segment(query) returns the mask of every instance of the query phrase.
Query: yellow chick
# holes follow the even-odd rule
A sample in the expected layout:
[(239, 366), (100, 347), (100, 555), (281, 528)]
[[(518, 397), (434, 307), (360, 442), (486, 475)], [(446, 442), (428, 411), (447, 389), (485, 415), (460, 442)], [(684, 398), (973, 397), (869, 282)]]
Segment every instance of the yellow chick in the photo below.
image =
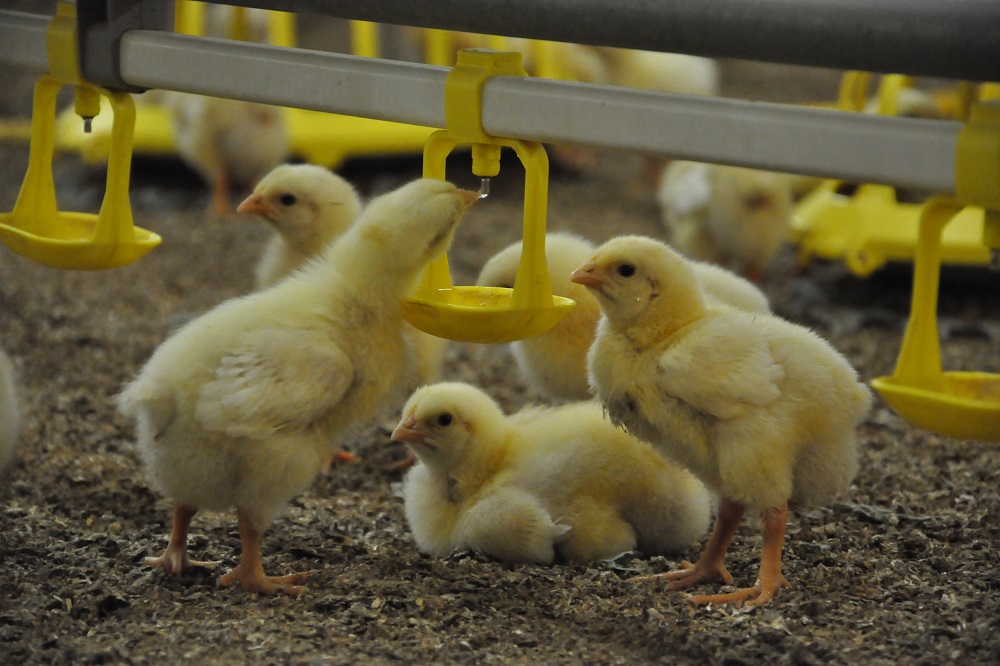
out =
[(727, 594), (693, 597), (694, 602), (764, 604), (788, 583), (781, 571), (781, 557), (788, 504), (823, 504), (848, 488), (858, 469), (856, 427), (871, 407), (871, 393), (848, 362), (827, 342), (810, 331), (772, 315), (749, 313), (706, 301), (689, 262), (663, 243), (634, 235), (608, 241), (571, 278), (594, 292), (604, 312), (588, 362), (593, 384), (612, 421), (655, 444), (721, 496), (721, 506), (711, 538), (697, 563), (664, 575), (676, 590), (710, 579), (733, 580), (723, 564), (726, 550), (746, 510), (761, 517), (764, 534), (759, 576), (754, 587)]
[(664, 170), (657, 193), (663, 222), (673, 246), (689, 258), (717, 263), (744, 274), (754, 282), (760, 282), (765, 267), (788, 237), (792, 201), (791, 178), (785, 174), (728, 166), (674, 160)]
[(479, 196), (439, 180), (420, 179), (373, 201), (351, 229), (300, 272), (269, 289), (225, 302), (184, 326), (162, 344), (118, 400), (121, 413), (136, 420), (139, 451), (152, 485), (175, 501), (173, 534), (164, 554), (146, 563), (175, 574), (190, 565), (186, 543), (190, 521), (198, 510), (236, 508), (242, 549), (239, 565), (219, 579), (220, 586), (237, 583), (251, 592), (301, 594), (304, 575), (264, 576), (260, 554), (260, 536), (288, 499), (306, 488), (336, 448), (336, 439), (350, 428), (371, 418), (411, 377), (408, 348), (402, 333), (402, 303), (423, 268), (448, 248), (461, 213)]
[(405, 514), (420, 550), (440, 557), (462, 548), (475, 549), (505, 562), (551, 563), (557, 554), (569, 561), (591, 561), (638, 549), (647, 553), (675, 552), (689, 546), (705, 532), (710, 521), (711, 501), (708, 490), (690, 474), (669, 464), (649, 446), (610, 424), (596, 402), (581, 402), (553, 408), (529, 408), (508, 417), (484, 391), (464, 383), (444, 383), (420, 388), (405, 405), (402, 419), (391, 437), (409, 443), (422, 463), (409, 471), (404, 481)]
[(289, 152), (287, 133), (283, 110), (277, 107), (238, 100), (224, 99), (164, 90), (161, 103), (171, 112), (176, 150), (183, 161), (196, 171), (212, 190), (210, 213), (221, 218), (233, 213), (228, 193), (233, 184), (240, 183), (253, 185), (270, 170), (284, 162)]
[[(267, 246), (255, 270), (255, 285), (259, 290), (271, 286), (321, 253), (329, 243), (343, 234), (358, 216), (362, 208), (362, 201), (353, 187), (341, 177), (319, 165), (280, 165), (265, 176), (250, 195), (237, 207), (237, 212), (259, 216), (272, 225), (276, 233)], [(439, 378), (449, 340), (424, 333), (404, 322), (404, 332), (416, 351), (418, 385), (435, 381)]]
[(20, 431), (21, 422), (19, 402), (14, 365), (10, 358), (2, 351), (0, 351), (0, 472), (2, 472), (12, 460)]
[(607, 65), (607, 83), (626, 87), (696, 95), (717, 95), (719, 91), (719, 70), (715, 61), (707, 58), (682, 54), (607, 47), (593, 47)]
[(276, 167), (261, 180), (252, 193), (237, 208), (238, 213), (256, 215), (270, 224), (276, 233), (268, 244), (255, 270), (255, 285), (257, 289), (267, 288), (321, 253), (331, 241), (341, 236), (353, 223), (362, 209), (362, 202), (354, 187), (341, 177), (320, 166), (306, 164), (292, 165), (287, 164)]
[[(570, 233), (554, 232), (546, 235), (546, 256), (553, 294), (573, 299), (578, 304), (551, 329), (539, 335), (512, 343), (511, 349), (521, 374), (533, 389), (551, 400), (586, 400), (592, 397), (587, 374), (587, 354), (593, 342), (601, 310), (599, 303), (588, 289), (569, 280), (571, 272), (593, 255), (595, 247), (590, 241)], [(770, 313), (769, 303), (763, 292), (746, 280), (720, 267), (706, 263), (694, 262), (702, 286), (709, 298), (754, 312)], [(493, 256), (483, 267), (477, 280), (477, 285), (513, 288), (521, 253), (521, 243), (515, 243)]]

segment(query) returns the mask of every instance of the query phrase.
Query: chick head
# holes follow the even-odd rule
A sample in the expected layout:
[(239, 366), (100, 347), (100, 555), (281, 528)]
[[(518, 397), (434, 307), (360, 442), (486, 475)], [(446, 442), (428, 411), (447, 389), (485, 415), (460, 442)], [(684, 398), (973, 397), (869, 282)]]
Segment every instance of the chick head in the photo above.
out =
[(505, 417), (497, 403), (481, 390), (469, 384), (458, 382), (446, 382), (422, 387), (412, 394), (403, 409), (403, 417), (392, 433), (392, 440), (408, 443), (420, 460), (431, 469), (446, 473), (461, 464), (468, 454), (475, 437), (483, 432), (500, 430)]
[(653, 312), (671, 312), (673, 316), (696, 316), (704, 307), (704, 297), (693, 269), (688, 261), (666, 245), (653, 239), (640, 236), (622, 236), (608, 241), (597, 249), (591, 260), (578, 267), (571, 275), (571, 280), (588, 288), (596, 297), (609, 322), (626, 328), (641, 322), (641, 318)]
[(305, 245), (318, 236), (334, 237), (343, 233), (357, 218), (362, 208), (361, 199), (355, 190), (346, 180), (322, 167), (314, 165), (300, 164), (278, 166), (267, 174), (258, 184), (251, 195), (238, 206), (237, 212), (258, 215), (274, 226), (275, 230), (294, 246)]

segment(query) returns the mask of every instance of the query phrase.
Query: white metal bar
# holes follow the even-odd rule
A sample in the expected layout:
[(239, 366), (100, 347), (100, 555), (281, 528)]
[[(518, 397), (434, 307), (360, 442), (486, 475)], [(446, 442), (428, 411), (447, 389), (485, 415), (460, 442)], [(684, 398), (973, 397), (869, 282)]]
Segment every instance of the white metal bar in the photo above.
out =
[[(920, 188), (943, 193), (954, 193), (955, 151), (960, 122), (889, 118), (722, 98), (692, 96), (529, 78), (499, 77), (484, 84), (483, 126), (496, 136), (637, 151), (689, 159)], [(136, 86), (168, 89), (436, 127), (444, 127), (444, 87), (447, 68), (151, 31), (130, 31), (122, 39), (122, 78)], [(8, 12), (0, 12), (0, 25), (5, 25)]]
[(955, 148), (961, 122), (887, 117), (779, 104), (689, 95), (672, 94), (586, 84), (500, 77), (483, 86), (483, 127), (489, 133), (552, 143), (576, 143), (702, 161), (853, 180), (857, 182), (878, 182), (945, 193), (954, 192)]
[(12, 66), (38, 71), (46, 71), (48, 67), (46, 44), (46, 33), (49, 17), (10, 11), (0, 11), (0, 62)]

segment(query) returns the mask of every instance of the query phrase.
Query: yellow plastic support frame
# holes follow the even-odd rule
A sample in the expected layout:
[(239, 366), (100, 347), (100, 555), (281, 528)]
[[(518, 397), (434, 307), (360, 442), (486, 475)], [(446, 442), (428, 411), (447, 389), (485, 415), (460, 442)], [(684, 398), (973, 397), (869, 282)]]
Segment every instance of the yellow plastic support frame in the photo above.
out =
[(872, 385), (889, 405), (906, 420), (922, 428), (951, 437), (988, 441), (1000, 441), (1000, 375), (981, 372), (942, 371), (936, 316), (941, 256), (941, 233), (963, 208), (962, 204), (943, 197), (936, 197), (925, 204), (920, 221), (920, 229), (914, 262), (914, 275), (911, 311), (894, 375), (873, 379)]
[[(112, 92), (86, 83), (80, 72), (77, 57), (75, 4), (61, 2), (47, 32), (47, 43), (51, 72), (37, 80), (34, 93), (28, 168), (13, 209), (10, 213), (0, 214), (0, 237), (13, 251), (38, 263), (58, 268), (88, 270), (112, 268), (132, 263), (161, 242), (159, 235), (134, 227), (128, 197), (129, 175), (135, 114), (134, 102), (129, 94)], [(55, 135), (56, 95), (64, 85), (73, 85), (84, 92), (77, 97), (86, 114), (99, 109), (99, 104), (91, 103), (102, 95), (108, 98), (114, 117), (105, 196), (98, 214), (60, 212), (57, 206), (52, 169)]]
[(482, 177), (492, 177), (499, 173), (501, 147), (514, 149), (525, 170), (525, 185), (522, 251), (514, 288), (453, 286), (447, 256), (443, 255), (429, 265), (413, 296), (404, 305), (404, 316), (416, 328), (437, 336), (467, 342), (492, 343), (508, 342), (539, 334), (549, 329), (576, 304), (571, 299), (553, 296), (545, 256), (545, 225), (547, 205), (548, 157), (540, 143), (493, 137), (486, 134), (481, 125), (482, 86), (489, 77), (499, 75), (527, 75), (521, 66), (519, 53), (469, 49), (459, 52), (457, 63), (446, 81), (446, 118), (449, 128), (432, 134), (425, 145), (423, 176), (445, 180), (447, 156), (459, 145), (472, 145), (473, 173)]

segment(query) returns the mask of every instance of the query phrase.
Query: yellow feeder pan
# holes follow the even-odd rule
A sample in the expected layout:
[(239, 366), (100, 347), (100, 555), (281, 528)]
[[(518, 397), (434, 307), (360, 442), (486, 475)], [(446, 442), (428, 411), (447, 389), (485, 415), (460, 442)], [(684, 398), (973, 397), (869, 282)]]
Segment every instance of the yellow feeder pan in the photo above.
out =
[[(813, 257), (843, 261), (850, 271), (860, 277), (866, 277), (890, 261), (913, 261), (923, 204), (898, 201), (896, 188), (875, 184), (857, 185), (836, 180), (826, 180), (796, 204), (791, 223), (791, 238), (797, 244), (800, 263), (805, 264)], [(991, 256), (983, 241), (985, 211), (982, 207), (968, 206), (959, 213), (942, 235), (940, 260), (950, 264), (988, 266)], [(867, 92), (871, 76), (864, 72), (847, 72), (842, 79), (837, 108), (844, 111), (861, 111), (867, 103)], [(912, 85), (910, 77), (899, 75), (882, 76), (878, 95), (880, 115), (897, 114), (900, 91)], [(967, 115), (970, 86), (960, 86), (959, 94), (967, 101), (961, 105)], [(991, 95), (990, 89), (984, 85), (979, 92), (981, 99)]]
[[(433, 262), (413, 296), (404, 303), (404, 318), (415, 327), (436, 336), (464, 342), (503, 343), (535, 336), (551, 328), (576, 304), (573, 300), (553, 295), (545, 258), (545, 221), (548, 163), (544, 148), (538, 143), (494, 138), (492, 145), (473, 144), (474, 163), (484, 149), (494, 148), (498, 169), (500, 146), (513, 148), (524, 166), (526, 174), (524, 206), (522, 254), (513, 289), (496, 287), (453, 286), (446, 254)], [(458, 143), (445, 131), (438, 131), (428, 140), (424, 156), (424, 177), (445, 179), (445, 158)]]
[(549, 329), (576, 304), (570, 299), (553, 295), (545, 257), (545, 227), (547, 203), (548, 160), (542, 144), (490, 136), (481, 128), (483, 84), (494, 75), (525, 76), (520, 53), (464, 48), (458, 52), (456, 63), (445, 82), (445, 116), (448, 129), (433, 133), (424, 147), (424, 177), (445, 179), (447, 157), (458, 144), (472, 145), (473, 173), (487, 179), (499, 173), (501, 147), (512, 148), (524, 166), (525, 174), (522, 251), (513, 289), (491, 287), (453, 286), (446, 254), (431, 263), (415, 293), (404, 304), (404, 317), (416, 328), (436, 336), (464, 342), (504, 343), (537, 335)]
[(911, 313), (894, 374), (873, 380), (872, 385), (889, 405), (906, 420), (922, 428), (951, 437), (1000, 442), (1000, 375), (980, 372), (942, 372), (936, 317), (942, 231), (961, 212), (961, 206), (947, 199), (934, 198), (925, 205), (921, 219), (915, 259)]
[[(797, 243), (800, 262), (804, 264), (812, 257), (843, 261), (850, 271), (860, 277), (866, 277), (890, 261), (912, 262), (923, 204), (898, 203), (894, 187), (873, 184), (853, 185), (829, 179), (807, 195), (796, 207), (792, 221), (792, 238)], [(959, 213), (942, 235), (941, 261), (950, 264), (989, 265), (990, 252), (982, 243), (985, 210), (979, 207), (968, 206)]]
[(12, 213), (0, 214), (0, 238), (14, 251), (34, 261), (57, 268), (90, 270), (119, 267), (134, 262), (160, 243), (162, 239), (156, 234), (134, 226), (128, 199), (129, 172), (131, 156), (130, 139), (134, 121), (134, 105), (129, 94), (98, 90), (109, 99), (114, 118), (105, 194), (99, 214), (60, 212), (57, 207), (52, 170), (56, 95), (64, 85), (47, 74), (35, 85), (29, 165)]

